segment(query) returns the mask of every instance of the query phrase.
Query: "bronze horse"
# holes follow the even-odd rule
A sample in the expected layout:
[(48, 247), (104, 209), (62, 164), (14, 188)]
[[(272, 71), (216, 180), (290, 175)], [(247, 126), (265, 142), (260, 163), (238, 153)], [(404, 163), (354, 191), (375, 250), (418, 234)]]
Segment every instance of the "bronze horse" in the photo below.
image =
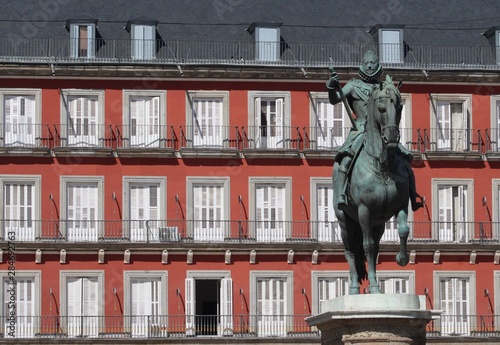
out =
[[(392, 216), (396, 215), (400, 242), (400, 252), (396, 255), (396, 260), (400, 266), (405, 266), (409, 260), (406, 245), (409, 232), (408, 222), (409, 176), (402, 157), (398, 152), (399, 134), (399, 123), (401, 119), (402, 106), (400, 92), (388, 76), (385, 82), (375, 86), (370, 97), (368, 107), (368, 114), (365, 127), (364, 143), (352, 168), (352, 173), (348, 193), (350, 204), (341, 208), (334, 202), (335, 212), (339, 222), (346, 258), (349, 265), (350, 283), (349, 294), (359, 294), (360, 283), (367, 278), (369, 282), (369, 293), (381, 293), (376, 278), (376, 262), (379, 250), (379, 243), (385, 229), (385, 224)], [(334, 190), (334, 201), (338, 199), (339, 191)], [(338, 163), (334, 164), (334, 175), (338, 168)], [(367, 264), (368, 271), (365, 265), (365, 256)]]

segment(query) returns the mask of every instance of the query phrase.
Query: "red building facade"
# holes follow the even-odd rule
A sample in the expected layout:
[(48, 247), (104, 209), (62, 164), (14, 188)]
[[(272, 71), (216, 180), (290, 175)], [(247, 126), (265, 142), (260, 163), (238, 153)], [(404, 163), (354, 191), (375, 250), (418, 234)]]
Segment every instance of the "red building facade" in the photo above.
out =
[[(89, 18), (100, 17), (100, 12), (81, 20), (61, 3), (55, 21), (67, 20), (65, 36), (46, 41), (64, 51), (51, 60), (38, 53), (36, 38), (25, 38), (33, 48), (30, 54), (4, 53), (0, 86), (1, 121), (0, 174), (3, 260), (0, 264), (3, 287), (4, 337), (114, 337), (155, 338), (196, 336), (289, 337), (318, 341), (318, 334), (303, 319), (320, 311), (320, 302), (346, 293), (348, 274), (339, 228), (332, 210), (332, 173), (333, 157), (351, 129), (343, 106), (329, 104), (325, 86), (332, 60), (343, 82), (355, 77), (362, 52), (375, 48), (387, 73), (400, 82), (404, 105), (400, 142), (413, 152), (418, 193), (425, 197), (424, 208), (410, 214), (410, 265), (399, 268), (394, 259), (400, 245), (395, 222), (387, 222), (377, 266), (381, 289), (386, 293), (412, 293), (426, 296), (428, 308), (444, 310), (442, 318), (428, 327), (430, 336), (491, 335), (497, 331), (500, 285), (498, 234), (500, 185), (498, 145), (500, 102), (496, 63), (471, 61), (446, 65), (449, 56), (416, 65), (399, 53), (400, 43), (364, 44), (352, 60), (323, 57), (309, 66), (286, 59), (297, 45), (280, 42), (287, 28), (253, 21), (242, 43), (253, 46), (249, 60), (213, 59), (200, 41), (180, 46), (185, 59), (171, 60), (162, 55), (164, 47), (158, 38), (166, 24), (126, 19), (128, 40), (98, 37), (106, 27), (120, 26), (109, 19), (99, 26)], [(104, 54), (110, 46), (129, 57), (122, 60)], [(201, 56), (190, 61), (189, 45)], [(327, 42), (322, 46), (340, 50), (338, 43)], [(458, 56), (469, 47), (452, 50)], [(395, 25), (390, 31), (407, 34)], [(8, 317), (16, 309), (15, 323)], [(211, 46), (223, 50), (220, 41)]]

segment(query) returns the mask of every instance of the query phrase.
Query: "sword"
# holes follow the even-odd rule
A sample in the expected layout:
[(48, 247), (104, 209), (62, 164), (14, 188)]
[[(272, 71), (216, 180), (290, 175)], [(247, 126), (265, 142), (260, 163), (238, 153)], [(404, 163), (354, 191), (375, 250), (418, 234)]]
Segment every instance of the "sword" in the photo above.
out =
[[(336, 83), (338, 90), (340, 96), (346, 110), (349, 118), (354, 129), (355, 130), (357, 130), (357, 126), (352, 114), (351, 108), (350, 107), (340, 85), (340, 83), (337, 79)], [(334, 72), (334, 68), (333, 67), (329, 67), (330, 72), (332, 73)]]

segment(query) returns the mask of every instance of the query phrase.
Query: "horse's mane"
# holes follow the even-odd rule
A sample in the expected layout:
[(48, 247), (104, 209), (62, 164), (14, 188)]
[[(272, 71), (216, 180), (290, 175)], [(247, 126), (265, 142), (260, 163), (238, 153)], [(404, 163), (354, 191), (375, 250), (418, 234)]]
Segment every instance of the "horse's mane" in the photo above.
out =
[(385, 80), (380, 82), (378, 85), (374, 85), (374, 88), (372, 94), (375, 94), (383, 90), (388, 90), (393, 92), (400, 102), (401, 98), (400, 92), (397, 86), (393, 84), (392, 78), (388, 75), (387, 75)]

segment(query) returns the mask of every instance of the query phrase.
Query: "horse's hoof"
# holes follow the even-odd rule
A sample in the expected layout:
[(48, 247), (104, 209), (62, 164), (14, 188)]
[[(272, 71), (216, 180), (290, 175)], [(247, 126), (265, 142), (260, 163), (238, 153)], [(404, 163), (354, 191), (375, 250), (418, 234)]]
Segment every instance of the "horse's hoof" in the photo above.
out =
[(349, 287), (349, 295), (356, 295), (360, 293), (359, 288), (360, 287)]
[(368, 292), (371, 294), (381, 294), (381, 291), (378, 285), (374, 285), (376, 286), (369, 286), (368, 288)]
[(398, 253), (396, 256), (396, 262), (401, 266), (406, 266), (409, 262), (409, 257), (407, 253)]

